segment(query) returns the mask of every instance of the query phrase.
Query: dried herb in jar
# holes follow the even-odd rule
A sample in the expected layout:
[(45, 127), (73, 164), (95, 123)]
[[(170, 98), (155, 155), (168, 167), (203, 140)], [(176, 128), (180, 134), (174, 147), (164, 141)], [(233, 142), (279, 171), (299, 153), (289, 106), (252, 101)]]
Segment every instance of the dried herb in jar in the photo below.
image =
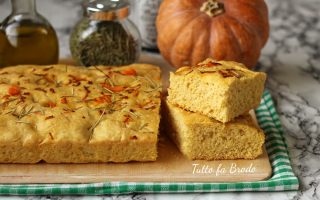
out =
[[(91, 21), (88, 19), (86, 19), (80, 23), (73, 34), (71, 40), (71, 49), (74, 59), (80, 64), (85, 66), (100, 65), (123, 65), (130, 64), (136, 61), (137, 57), (139, 53), (139, 46), (136, 41), (124, 28), (119, 22), (113, 21)], [(88, 34), (88, 36), (84, 35)]]

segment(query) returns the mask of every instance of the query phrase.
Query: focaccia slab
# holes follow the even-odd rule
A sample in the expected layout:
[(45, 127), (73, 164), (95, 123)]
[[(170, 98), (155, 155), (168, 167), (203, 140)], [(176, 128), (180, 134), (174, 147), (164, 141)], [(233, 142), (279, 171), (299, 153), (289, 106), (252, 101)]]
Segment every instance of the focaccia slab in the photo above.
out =
[(19, 66), (0, 69), (0, 163), (36, 163), (42, 160), (49, 163), (73, 163), (106, 162), (153, 161), (157, 158), (157, 146), (160, 115), (160, 100), (161, 88), (160, 68), (151, 65), (135, 64), (130, 66), (118, 67), (92, 67), (88, 68), (64, 65), (40, 66)]

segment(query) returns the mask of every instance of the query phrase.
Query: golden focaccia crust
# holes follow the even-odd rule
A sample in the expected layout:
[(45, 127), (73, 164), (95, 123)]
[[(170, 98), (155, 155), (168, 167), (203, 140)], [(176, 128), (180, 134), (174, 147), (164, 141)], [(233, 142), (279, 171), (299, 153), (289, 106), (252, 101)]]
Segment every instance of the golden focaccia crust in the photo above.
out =
[(117, 67), (107, 67), (101, 66), (88, 68), (64, 65), (40, 66), (18, 66), (0, 69), (0, 163), (36, 163), (42, 160), (49, 163), (73, 163), (106, 162), (149, 161), (154, 161), (157, 156), (157, 145), (160, 116), (160, 104), (161, 86), (160, 69), (155, 66), (144, 64), (134, 64), (129, 66)]
[(168, 89), (168, 99), (171, 103), (189, 111), (198, 112), (222, 122), (228, 122), (241, 115), (249, 112), (249, 110), (254, 109), (258, 107), (263, 93), (266, 78), (266, 74), (262, 72), (256, 72), (249, 70), (242, 64), (230, 61), (217, 61), (212, 59), (208, 59), (203, 62), (198, 64), (197, 66), (180, 68), (175, 72), (170, 72), (170, 86)]

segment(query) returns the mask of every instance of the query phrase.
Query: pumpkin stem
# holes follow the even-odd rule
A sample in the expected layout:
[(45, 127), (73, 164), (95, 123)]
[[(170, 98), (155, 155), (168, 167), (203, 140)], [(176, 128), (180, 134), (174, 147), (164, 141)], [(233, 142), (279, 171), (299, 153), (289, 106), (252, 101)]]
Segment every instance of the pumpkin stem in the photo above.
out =
[(224, 8), (224, 4), (220, 2), (219, 2), (216, 0), (207, 0), (207, 1), (203, 3), (200, 9), (201, 12), (204, 12), (211, 17), (214, 17), (219, 15), (225, 12)]

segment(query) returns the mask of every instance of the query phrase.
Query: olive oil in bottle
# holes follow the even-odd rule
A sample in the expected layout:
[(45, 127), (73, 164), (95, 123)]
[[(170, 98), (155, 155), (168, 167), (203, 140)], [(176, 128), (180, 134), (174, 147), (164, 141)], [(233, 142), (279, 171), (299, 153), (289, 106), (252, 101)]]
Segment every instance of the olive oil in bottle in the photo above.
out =
[(6, 18), (1, 26), (0, 35), (0, 67), (24, 64), (31, 64), (44, 65), (57, 63), (59, 51), (58, 50), (58, 42), (56, 34), (52, 27), (42, 16), (38, 14), (35, 8), (35, 0), (11, 0), (13, 11), (11, 15)]

